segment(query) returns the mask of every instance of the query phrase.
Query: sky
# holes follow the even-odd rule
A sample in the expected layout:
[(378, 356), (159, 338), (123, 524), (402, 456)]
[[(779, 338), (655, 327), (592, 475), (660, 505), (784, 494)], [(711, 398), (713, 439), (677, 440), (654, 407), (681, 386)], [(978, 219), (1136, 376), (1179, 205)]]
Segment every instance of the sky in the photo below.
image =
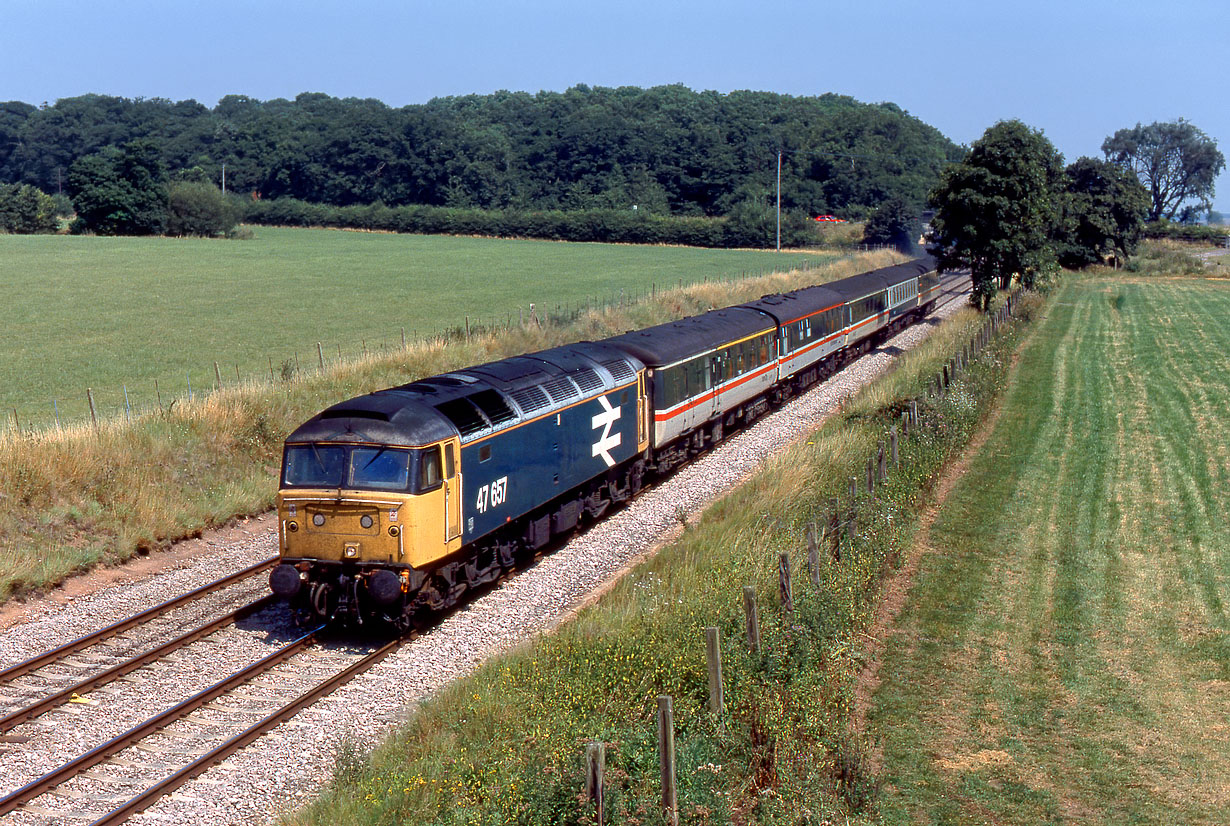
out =
[[(448, 0), (444, 2), (337, 0), (0, 0), (0, 99), (38, 104), (89, 92), (135, 98), (194, 99), (211, 107), (229, 93), (265, 100), (308, 92), (379, 100), (396, 107), (440, 97), (498, 91), (562, 91), (574, 85), (647, 87), (677, 82), (696, 90), (757, 90), (797, 95), (844, 94), (865, 102), (893, 102), (957, 142), (969, 145), (998, 120), (1016, 118), (1044, 132), (1069, 162), (1083, 155), (1101, 157), (1101, 142), (1120, 128), (1185, 117), (1230, 152), (1230, 83), (1221, 46), (1230, 38), (1230, 3), (1225, 0), (1013, 0), (802, 2), (794, 0), (630, 0), (596, 3), (579, 0)], [(1222, 173), (1214, 200), (1220, 212), (1230, 212), (1230, 174)]]

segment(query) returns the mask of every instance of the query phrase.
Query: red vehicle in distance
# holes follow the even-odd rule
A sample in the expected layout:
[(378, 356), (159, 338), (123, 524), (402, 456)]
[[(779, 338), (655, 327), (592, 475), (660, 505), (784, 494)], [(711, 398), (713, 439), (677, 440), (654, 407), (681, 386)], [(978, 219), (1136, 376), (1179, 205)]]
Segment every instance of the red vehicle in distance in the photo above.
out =
[(832, 215), (822, 215), (814, 218), (815, 222), (834, 223), (844, 223), (845, 220)]

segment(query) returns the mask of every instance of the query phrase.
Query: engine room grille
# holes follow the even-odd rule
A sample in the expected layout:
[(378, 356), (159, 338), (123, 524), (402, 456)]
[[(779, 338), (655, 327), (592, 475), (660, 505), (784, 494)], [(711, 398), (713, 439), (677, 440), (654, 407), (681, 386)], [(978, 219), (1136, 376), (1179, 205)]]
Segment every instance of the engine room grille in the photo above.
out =
[(636, 372), (627, 362), (620, 360), (614, 360), (603, 363), (603, 366), (610, 371), (614, 379), (618, 383), (622, 383), (631, 381), (635, 378)]
[(508, 422), (516, 420), (516, 414), (501, 395), (496, 390), (486, 389), (472, 394), (466, 397), (476, 405), (491, 422), (496, 427)]
[(603, 383), (596, 371), (588, 368), (584, 368), (569, 375), (580, 388), (583, 393), (590, 393), (599, 390), (603, 388)]
[(487, 423), (473, 404), (465, 398), (459, 398), (440, 403), (435, 406), (437, 410), (454, 424), (463, 438), (482, 431), (487, 428)]
[(543, 388), (550, 396), (554, 403), (563, 403), (574, 399), (579, 398), (580, 394), (572, 383), (566, 378), (561, 378), (545, 384)]
[(527, 416), (536, 411), (548, 407), (550, 402), (546, 395), (540, 387), (532, 386), (510, 393), (513, 399)]

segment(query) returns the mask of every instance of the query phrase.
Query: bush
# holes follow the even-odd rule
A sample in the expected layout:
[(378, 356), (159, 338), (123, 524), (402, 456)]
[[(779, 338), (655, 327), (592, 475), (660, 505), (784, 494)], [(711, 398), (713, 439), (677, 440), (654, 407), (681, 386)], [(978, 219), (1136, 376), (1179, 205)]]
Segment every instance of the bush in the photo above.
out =
[(213, 237), (227, 234), (239, 223), (237, 210), (221, 191), (211, 183), (203, 182), (182, 181), (169, 184), (167, 234), (177, 236)]
[(12, 184), (14, 185), (0, 185), (0, 231), (18, 234), (27, 234), (54, 233), (58, 227), (55, 203), (52, 198), (33, 186)]
[(1229, 228), (1191, 224), (1173, 223), (1165, 220), (1148, 223), (1145, 228), (1144, 237), (1151, 239), (1164, 239), (1213, 244), (1219, 246), (1225, 243), (1225, 239), (1230, 233)]
[[(642, 211), (599, 209), (564, 211), (488, 210), (415, 205), (390, 208), (381, 203), (340, 207), (284, 198), (244, 203), (240, 217), (245, 223), (279, 226), (347, 228), (421, 234), (448, 234), (590, 242), (670, 244), (715, 248), (731, 246), (769, 248), (776, 244), (776, 216), (766, 208), (746, 208), (727, 218), (663, 216)], [(814, 241), (811, 224), (801, 215), (782, 215), (782, 246), (797, 247)]]

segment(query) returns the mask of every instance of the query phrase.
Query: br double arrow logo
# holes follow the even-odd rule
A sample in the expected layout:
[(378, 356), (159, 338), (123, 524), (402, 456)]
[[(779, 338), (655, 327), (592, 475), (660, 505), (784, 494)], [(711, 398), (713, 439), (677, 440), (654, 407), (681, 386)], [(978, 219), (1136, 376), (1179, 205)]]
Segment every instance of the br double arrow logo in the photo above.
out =
[(602, 428), (602, 433), (599, 439), (592, 447), (592, 457), (601, 456), (608, 467), (615, 466), (615, 460), (609, 452), (621, 444), (621, 434), (617, 432), (612, 433), (612, 428), (616, 420), (620, 418), (621, 406), (612, 407), (606, 396), (600, 396), (598, 399), (604, 411), (592, 417), (592, 429)]

